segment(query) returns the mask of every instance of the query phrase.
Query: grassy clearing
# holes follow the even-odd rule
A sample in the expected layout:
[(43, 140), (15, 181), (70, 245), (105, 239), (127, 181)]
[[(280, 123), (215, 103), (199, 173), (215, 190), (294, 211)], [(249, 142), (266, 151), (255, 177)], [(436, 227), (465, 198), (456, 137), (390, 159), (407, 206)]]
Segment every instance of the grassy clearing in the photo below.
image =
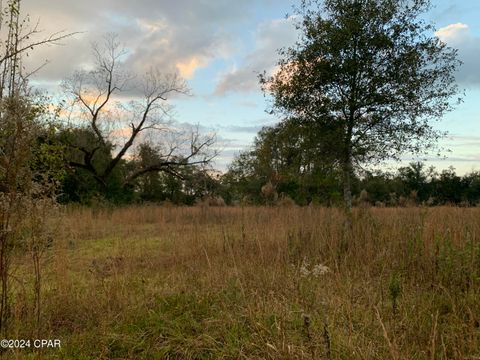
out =
[(58, 338), (62, 340), (62, 350), (4, 352), (5, 358), (92, 359), (435, 359), (480, 359), (480, 209), (454, 208), (355, 209), (353, 236), (346, 247), (343, 238), (343, 218), (340, 210), (321, 208), (189, 208), (134, 207), (114, 210), (69, 209), (64, 214), (62, 230), (43, 261), (43, 294), (42, 327), (37, 333), (31, 321), (31, 279), (22, 274), (31, 273), (29, 259), (18, 254), (15, 260), (16, 291), (12, 311), (14, 320), (9, 338)]

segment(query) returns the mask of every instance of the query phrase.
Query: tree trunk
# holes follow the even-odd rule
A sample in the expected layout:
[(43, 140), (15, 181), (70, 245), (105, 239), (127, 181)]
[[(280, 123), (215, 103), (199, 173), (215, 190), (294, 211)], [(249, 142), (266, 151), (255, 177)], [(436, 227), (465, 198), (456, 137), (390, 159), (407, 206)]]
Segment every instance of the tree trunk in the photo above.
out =
[(353, 224), (352, 205), (351, 179), (353, 172), (353, 168), (350, 149), (348, 145), (346, 149), (344, 161), (342, 168), (342, 177), (344, 196), (344, 202), (345, 216), (343, 233), (342, 240), (340, 246), (339, 256), (341, 256), (347, 252), (352, 238)]
[(351, 184), (352, 166), (351, 159), (347, 158), (349, 159), (345, 159), (345, 163), (343, 165), (343, 188), (344, 202), (345, 208), (348, 213), (350, 213), (352, 209), (352, 199)]
[(342, 177), (344, 197), (344, 204), (347, 215), (351, 214), (352, 206), (351, 178), (353, 173), (352, 154), (352, 144), (353, 122), (354, 122), (353, 115), (354, 111), (350, 111), (350, 117), (347, 126), (344, 142), (344, 149), (342, 169)]

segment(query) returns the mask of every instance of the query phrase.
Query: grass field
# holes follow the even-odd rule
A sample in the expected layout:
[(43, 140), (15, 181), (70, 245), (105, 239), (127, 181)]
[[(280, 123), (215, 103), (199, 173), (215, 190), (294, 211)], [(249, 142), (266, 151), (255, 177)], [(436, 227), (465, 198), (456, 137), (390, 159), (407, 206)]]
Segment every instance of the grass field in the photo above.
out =
[(355, 210), (351, 237), (344, 236), (344, 219), (341, 210), (322, 208), (171, 208), (150, 206), (111, 210), (69, 209), (64, 211), (58, 236), (43, 258), (41, 327), (36, 331), (32, 314), (31, 267), (29, 257), (18, 252), (13, 262), (13, 276), (17, 279), (12, 307), (12, 321), (9, 339), (32, 338), (61, 339), (63, 348), (39, 352), (12, 350), (3, 353), (4, 358), (86, 359), (480, 359), (480, 208), (361, 208)]

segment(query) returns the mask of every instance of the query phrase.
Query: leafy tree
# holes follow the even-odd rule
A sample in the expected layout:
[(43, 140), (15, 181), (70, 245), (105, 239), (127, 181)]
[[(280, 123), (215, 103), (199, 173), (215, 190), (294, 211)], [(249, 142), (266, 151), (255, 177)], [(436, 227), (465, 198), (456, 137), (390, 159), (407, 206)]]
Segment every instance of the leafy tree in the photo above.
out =
[(257, 175), (257, 158), (254, 150), (247, 150), (238, 154), (230, 165), (226, 174), (222, 178), (222, 182), (227, 189), (233, 201), (240, 201), (248, 198), (256, 202), (260, 202), (260, 192), (262, 185), (266, 182), (262, 174), (263, 172)]
[[(105, 146), (99, 147), (95, 152), (95, 156), (88, 160), (88, 166), (76, 166), (75, 164), (83, 159), (84, 153), (77, 149), (90, 149), (96, 146), (97, 140), (92, 130), (88, 128), (67, 128), (57, 132), (57, 141), (64, 145), (63, 159), (67, 166), (67, 173), (62, 183), (62, 192), (59, 200), (64, 203), (73, 202), (77, 202), (85, 204), (90, 204), (92, 200), (99, 196), (104, 199), (116, 203), (121, 203), (132, 200), (131, 188), (123, 185), (124, 174), (127, 173), (126, 161), (121, 159), (109, 175), (108, 181), (103, 184), (93, 175), (90, 168), (103, 168), (109, 164), (112, 160), (112, 150), (113, 146), (110, 142), (106, 142)], [(66, 144), (76, 143), (76, 148)]]
[(455, 173), (455, 169), (451, 166), (450, 168), (442, 171), (439, 177), (435, 182), (435, 194), (437, 198), (440, 203), (447, 203), (458, 204), (463, 201), (467, 201), (467, 191), (468, 183), (463, 179)]
[(387, 203), (390, 199), (390, 195), (393, 191), (392, 188), (393, 182), (390, 175), (391, 174), (379, 172), (373, 173), (367, 173), (363, 179), (362, 178), (358, 187), (367, 192), (370, 200), (375, 203), (378, 202), (382, 202)]
[[(162, 196), (164, 192), (164, 185), (160, 172), (149, 172), (137, 180), (136, 186), (139, 196), (142, 201), (161, 201), (166, 199)], [(158, 154), (153, 147), (146, 143), (140, 145), (138, 155), (138, 166), (142, 168), (154, 162), (158, 161)]]
[(433, 169), (425, 169), (425, 164), (420, 162), (413, 162), (407, 167), (403, 167), (398, 170), (398, 178), (401, 179), (403, 186), (403, 194), (409, 194), (413, 191), (416, 192), (420, 201), (427, 201), (430, 195), (430, 190), (428, 184), (428, 178), (433, 176)]
[(260, 188), (267, 183), (272, 184), (278, 193), (287, 195), (300, 204), (307, 204), (314, 200), (322, 200), (326, 202), (331, 199), (331, 195), (337, 191), (337, 169), (335, 165), (327, 161), (323, 156), (325, 149), (318, 144), (315, 126), (307, 126), (296, 119), (286, 119), (275, 126), (263, 128), (256, 137), (253, 147), (245, 152), (239, 153), (223, 180), (235, 185), (236, 191), (256, 202), (260, 201)]
[(463, 179), (466, 185), (467, 189), (465, 197), (471, 205), (480, 205), (480, 171), (476, 171), (466, 175)]
[(265, 91), (273, 96), (272, 111), (303, 120), (307, 124), (315, 124), (319, 131), (317, 140), (327, 151), (322, 155), (336, 161), (341, 169), (345, 205), (349, 210), (352, 205), (352, 176), (358, 166), (382, 161), (389, 158), (398, 159), (403, 152), (416, 152), (432, 147), (441, 134), (432, 128), (431, 120), (440, 118), (455, 105), (450, 99), (459, 92), (453, 76), (460, 64), (457, 58), (457, 51), (448, 47), (433, 35), (433, 26), (423, 21), (421, 15), (430, 8), (429, 0), (303, 0), (295, 12), (301, 19), (297, 25), (301, 32), (301, 37), (294, 47), (280, 51), (279, 71), (270, 77), (263, 75), (260, 80)]

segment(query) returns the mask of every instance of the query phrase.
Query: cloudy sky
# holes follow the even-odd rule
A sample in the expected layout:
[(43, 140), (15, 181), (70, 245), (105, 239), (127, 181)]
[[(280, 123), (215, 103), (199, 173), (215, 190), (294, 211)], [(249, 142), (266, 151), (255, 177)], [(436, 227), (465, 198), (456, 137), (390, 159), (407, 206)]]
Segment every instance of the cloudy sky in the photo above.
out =
[[(261, 126), (274, 124), (278, 119), (265, 113), (266, 101), (259, 88), (257, 76), (260, 72), (272, 70), (278, 57), (275, 49), (293, 44), (297, 36), (291, 22), (285, 15), (291, 11), (292, 0), (95, 0), (23, 0), (23, 10), (30, 15), (33, 23), (40, 19), (40, 27), (46, 34), (61, 30), (81, 33), (63, 42), (63, 46), (51, 46), (38, 49), (29, 59), (30, 67), (48, 61), (48, 65), (35, 75), (35, 84), (55, 94), (62, 79), (92, 62), (90, 44), (106, 33), (117, 33), (128, 51), (128, 65), (140, 73), (155, 66), (166, 72), (178, 70), (187, 80), (194, 96), (175, 99), (176, 121), (200, 125), (205, 128), (215, 130), (224, 144), (224, 151), (217, 161), (218, 167), (224, 168), (234, 154), (248, 146)], [(466, 91), (465, 101), (458, 109), (447, 115), (437, 127), (451, 134), (442, 144), (450, 149), (447, 159), (430, 158), (430, 163), (441, 169), (453, 165), (461, 174), (480, 167), (480, 68), (478, 60), (480, 53), (480, 0), (433, 0), (435, 8), (428, 16), (437, 26), (437, 35), (449, 44), (459, 49), (464, 65), (457, 79)]]

